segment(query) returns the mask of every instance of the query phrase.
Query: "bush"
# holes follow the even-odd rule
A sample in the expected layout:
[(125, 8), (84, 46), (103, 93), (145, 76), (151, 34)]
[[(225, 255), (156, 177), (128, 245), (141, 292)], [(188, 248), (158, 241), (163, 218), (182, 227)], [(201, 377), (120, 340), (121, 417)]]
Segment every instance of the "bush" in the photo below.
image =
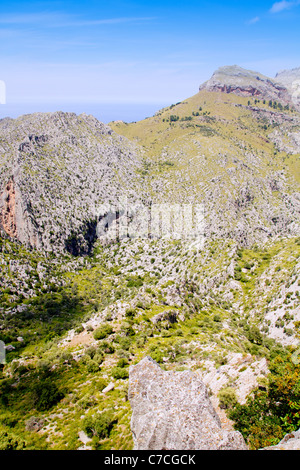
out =
[(246, 333), (246, 336), (249, 341), (257, 345), (261, 345), (263, 342), (263, 338), (260, 331), (258, 327), (254, 326), (250, 328), (249, 329)]
[(131, 345), (131, 341), (130, 338), (126, 337), (119, 337), (118, 342), (120, 346), (120, 348), (124, 350), (128, 350), (129, 349)]
[(125, 316), (128, 318), (132, 318), (134, 317), (136, 312), (134, 311), (136, 310), (129, 308), (131, 309), (127, 309), (125, 313)]
[(105, 324), (100, 327), (96, 329), (93, 333), (94, 339), (97, 340), (103, 339), (113, 333), (113, 331), (112, 327), (108, 324)]
[(22, 450), (26, 448), (26, 441), (25, 441), (19, 436), (12, 432), (4, 426), (0, 426), (0, 451), (3, 450)]
[(101, 439), (108, 437), (115, 421), (111, 412), (104, 412), (100, 414), (88, 415), (83, 420), (83, 429), (89, 438), (90, 437), (96, 436)]
[(297, 430), (300, 426), (300, 365), (293, 363), (289, 355), (283, 353), (270, 362), (269, 367), (271, 372), (268, 377), (268, 385), (267, 390), (262, 390), (258, 389), (249, 397), (244, 405), (237, 404), (236, 407), (229, 412), (229, 418), (235, 422), (234, 427), (241, 432), (252, 449), (255, 449), (277, 444), (282, 437), (287, 433)]
[(97, 354), (113, 354), (115, 350), (115, 349), (112, 343), (110, 343), (107, 341), (101, 341), (98, 345), (98, 350)]
[(88, 355), (85, 362), (85, 364), (86, 368), (89, 373), (94, 373), (99, 372), (100, 368), (100, 366), (98, 362), (93, 359), (91, 359)]
[(151, 357), (158, 363), (162, 363), (163, 361), (164, 354), (159, 348), (155, 348), (150, 354)]
[(111, 373), (114, 378), (117, 379), (126, 379), (129, 377), (129, 373), (128, 369), (123, 368), (119, 367), (115, 367), (111, 369)]
[(221, 409), (230, 409), (237, 405), (237, 400), (236, 393), (234, 389), (230, 387), (223, 387), (225, 388), (221, 389), (218, 395), (219, 401), (219, 405)]
[(43, 382), (35, 384), (33, 387), (33, 398), (34, 404), (37, 410), (45, 411), (51, 408), (56, 404), (63, 398), (64, 394), (63, 392), (59, 390), (57, 386), (51, 377), (49, 377), (45, 379), (44, 378)]
[(125, 358), (120, 358), (117, 364), (117, 367), (121, 367), (122, 368), (127, 366), (128, 364), (129, 366), (128, 360)]
[(139, 275), (138, 277), (130, 278), (127, 281), (127, 287), (140, 287), (142, 286), (144, 281), (143, 280)]

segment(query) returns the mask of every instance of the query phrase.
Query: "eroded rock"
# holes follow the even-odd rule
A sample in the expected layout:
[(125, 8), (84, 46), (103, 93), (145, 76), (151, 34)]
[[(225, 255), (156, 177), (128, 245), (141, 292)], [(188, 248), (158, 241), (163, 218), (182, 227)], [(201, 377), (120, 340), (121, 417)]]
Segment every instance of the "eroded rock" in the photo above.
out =
[(129, 398), (132, 409), (131, 428), (133, 434), (134, 450), (248, 450), (241, 433), (235, 431), (226, 431), (222, 428), (220, 420), (210, 401), (206, 387), (197, 374), (190, 371), (163, 371), (156, 362), (147, 356), (136, 365), (130, 367), (129, 384)]

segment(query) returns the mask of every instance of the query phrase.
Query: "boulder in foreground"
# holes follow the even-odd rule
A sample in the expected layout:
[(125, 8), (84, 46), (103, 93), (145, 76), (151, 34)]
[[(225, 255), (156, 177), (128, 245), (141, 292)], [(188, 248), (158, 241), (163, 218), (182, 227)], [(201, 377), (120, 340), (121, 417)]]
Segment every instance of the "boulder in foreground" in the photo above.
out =
[(227, 431), (222, 429), (220, 420), (210, 401), (206, 387), (197, 374), (190, 371), (163, 371), (156, 362), (147, 356), (136, 365), (130, 367), (129, 384), (129, 398), (132, 409), (131, 427), (134, 441), (134, 450), (248, 450), (241, 433), (235, 431)]

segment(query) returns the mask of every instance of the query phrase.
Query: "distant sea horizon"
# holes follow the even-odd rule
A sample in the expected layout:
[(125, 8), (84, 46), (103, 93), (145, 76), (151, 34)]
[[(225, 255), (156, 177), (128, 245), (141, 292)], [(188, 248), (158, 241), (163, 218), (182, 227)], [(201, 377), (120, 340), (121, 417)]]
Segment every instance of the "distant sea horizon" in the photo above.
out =
[(14, 119), (23, 115), (39, 112), (53, 112), (58, 111), (69, 112), (73, 112), (78, 115), (84, 113), (92, 115), (102, 122), (107, 124), (109, 122), (121, 120), (128, 123), (138, 121), (152, 116), (158, 111), (164, 107), (171, 105), (173, 103), (136, 103), (132, 104), (128, 103), (98, 103), (94, 104), (90, 103), (44, 103), (38, 104), (34, 103), (18, 104), (12, 104), (9, 103), (0, 105), (0, 119), (7, 117), (13, 118)]

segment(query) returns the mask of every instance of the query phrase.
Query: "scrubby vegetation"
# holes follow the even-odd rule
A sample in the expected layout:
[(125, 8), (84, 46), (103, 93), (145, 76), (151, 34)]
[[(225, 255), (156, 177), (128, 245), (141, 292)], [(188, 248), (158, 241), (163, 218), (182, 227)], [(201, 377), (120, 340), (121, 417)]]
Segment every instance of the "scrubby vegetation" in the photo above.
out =
[(286, 352), (282, 352), (282, 354), (275, 357), (269, 364), (270, 373), (266, 386), (258, 388), (249, 397), (245, 405), (237, 404), (229, 411), (229, 417), (234, 420), (235, 428), (241, 432), (245, 438), (251, 449), (256, 449), (274, 445), (288, 433), (299, 429), (300, 425), (300, 368), (299, 364), (294, 364), (291, 359), (291, 355)]
[[(202, 251), (191, 250), (181, 241), (161, 241), (144, 242), (140, 240), (95, 247), (93, 254), (75, 267), (73, 258), (56, 260), (51, 283), (44, 293), (37, 287), (29, 298), (7, 293), (3, 303), (0, 338), (10, 347), (6, 353), (7, 364), (1, 366), (0, 388), (2, 447), (7, 448), (76, 449), (83, 445), (79, 438), (81, 430), (86, 433), (89, 447), (100, 449), (110, 448), (131, 449), (132, 439), (129, 425), (131, 411), (127, 396), (129, 368), (147, 354), (157, 361), (163, 368), (181, 370), (187, 367), (199, 371), (204, 377), (206, 368), (225, 366), (232, 354), (253, 358), (236, 372), (242, 374), (254, 362), (266, 357), (271, 376), (248, 399), (247, 404), (239, 405), (237, 384), (230, 379), (218, 393), (219, 406), (227, 412), (252, 448), (256, 448), (278, 442), (284, 433), (299, 427), (298, 411), (299, 366), (292, 363), (291, 356), (296, 350), (292, 340), (297, 332), (297, 311), (299, 299), (296, 275), (300, 246), (296, 238), (271, 244), (262, 250), (255, 246), (253, 250), (241, 248), (231, 240), (208, 241)], [(29, 265), (34, 265), (35, 251), (25, 255)], [(17, 255), (23, 248), (10, 242), (11, 252)], [(278, 334), (288, 342), (284, 347), (276, 341)], [(108, 393), (101, 392), (110, 384), (114, 385)], [(264, 288), (266, 279), (270, 280), (267, 293)], [(236, 273), (242, 273), (242, 279), (237, 279)], [(73, 270), (65, 270), (68, 262)], [(40, 263), (50, 262), (40, 257)], [(286, 314), (280, 313), (283, 305)], [(294, 335), (287, 334), (290, 328)]]

